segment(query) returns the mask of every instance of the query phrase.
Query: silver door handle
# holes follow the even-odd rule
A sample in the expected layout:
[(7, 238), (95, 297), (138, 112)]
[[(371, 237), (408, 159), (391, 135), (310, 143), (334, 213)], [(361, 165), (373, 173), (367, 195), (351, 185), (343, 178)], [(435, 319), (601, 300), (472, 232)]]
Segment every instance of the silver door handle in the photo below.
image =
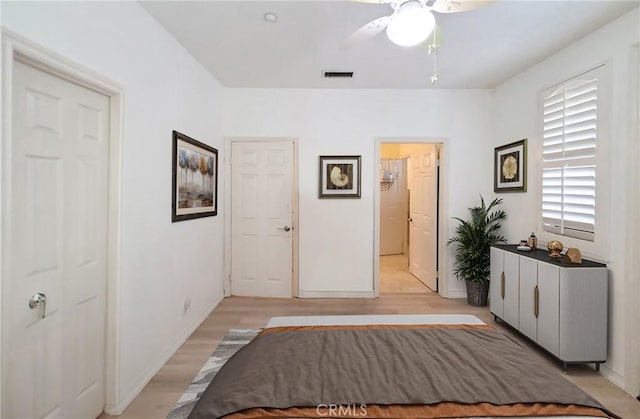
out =
[(33, 310), (33, 309), (40, 308), (41, 310), (41, 317), (45, 319), (46, 305), (46, 295), (42, 293), (35, 293), (30, 299), (28, 303), (29, 308)]
[(282, 227), (284, 228), (278, 228), (278, 230), (282, 230), (286, 232), (289, 232), (291, 229), (291, 227), (287, 226)]

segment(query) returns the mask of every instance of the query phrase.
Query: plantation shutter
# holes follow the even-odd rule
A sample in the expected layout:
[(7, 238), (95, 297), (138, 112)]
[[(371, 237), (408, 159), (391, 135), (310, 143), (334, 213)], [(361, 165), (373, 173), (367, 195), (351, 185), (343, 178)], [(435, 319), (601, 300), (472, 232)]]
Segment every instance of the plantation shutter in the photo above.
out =
[(595, 228), (596, 170), (597, 114), (598, 81), (596, 77), (589, 77), (589, 72), (560, 86), (552, 92), (543, 95), (543, 162), (542, 185), (542, 213), (543, 229), (550, 232), (593, 241)]

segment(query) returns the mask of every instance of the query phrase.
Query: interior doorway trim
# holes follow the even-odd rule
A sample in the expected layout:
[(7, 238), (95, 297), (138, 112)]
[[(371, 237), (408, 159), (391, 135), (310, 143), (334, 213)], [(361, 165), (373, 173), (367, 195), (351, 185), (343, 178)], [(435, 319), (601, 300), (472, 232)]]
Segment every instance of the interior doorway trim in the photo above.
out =
[(293, 171), (292, 180), (293, 184), (292, 199), (292, 251), (292, 297), (299, 297), (299, 198), (298, 175), (298, 139), (290, 137), (225, 137), (225, 148), (224, 165), (226, 174), (224, 180), (225, 189), (224, 198), (224, 279), (223, 284), (225, 297), (231, 296), (231, 206), (232, 199), (231, 176), (231, 157), (232, 143), (237, 142), (272, 142), (291, 141), (293, 144)]
[[(108, 199), (107, 274), (106, 328), (106, 346), (104, 366), (105, 380), (105, 405), (104, 410), (108, 413), (117, 411), (119, 402), (118, 398), (120, 377), (118, 368), (120, 356), (119, 341), (120, 319), (117, 311), (120, 279), (121, 184), (123, 87), (109, 79), (66, 58), (3, 28), (2, 33), (2, 83), (0, 87), (0, 95), (2, 99), (2, 124), (0, 158), (0, 187), (2, 191), (0, 195), (0, 230), (2, 239), (0, 243), (0, 314), (4, 311), (7, 304), (5, 291), (9, 260), (5, 256), (7, 247), (10, 243), (9, 230), (11, 215), (6, 209), (7, 205), (6, 198), (10, 192), (11, 174), (12, 103), (13, 67), (16, 60), (66, 80), (106, 95), (110, 98)], [(0, 350), (0, 409), (5, 392), (2, 384), (5, 380), (2, 366), (8, 361), (4, 359), (5, 332), (7, 328), (5, 323), (8, 316), (2, 315), (0, 326), (0, 335), (2, 339)]]
[[(447, 221), (444, 215), (448, 214), (447, 201), (443, 198), (447, 196), (448, 186), (446, 174), (446, 156), (448, 139), (444, 137), (374, 137), (373, 173), (378, 174), (381, 155), (380, 151), (382, 143), (407, 144), (430, 144), (439, 145), (440, 167), (439, 173), (438, 208), (439, 217), (437, 227), (439, 232), (437, 247), (438, 269), (438, 294), (446, 298), (450, 298), (448, 294), (449, 288), (447, 280), (448, 276), (448, 253), (444, 251), (446, 247), (445, 236)], [(381, 194), (377, 175), (373, 184), (373, 216), (373, 264), (373, 288), (375, 297), (380, 297), (380, 200)]]

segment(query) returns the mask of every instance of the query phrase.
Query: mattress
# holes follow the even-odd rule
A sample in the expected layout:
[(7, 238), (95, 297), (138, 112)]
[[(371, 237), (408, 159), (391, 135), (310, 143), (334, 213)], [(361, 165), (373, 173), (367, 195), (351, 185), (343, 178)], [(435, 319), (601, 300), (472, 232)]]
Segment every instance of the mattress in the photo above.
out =
[[(614, 415), (548, 366), (543, 365), (524, 348), (472, 315), (454, 314), (402, 314), (398, 315), (351, 315), (275, 317), (270, 319), (262, 333), (230, 359), (217, 374), (191, 413), (190, 418), (208, 418), (337, 417), (326, 410), (319, 411), (318, 406), (329, 406), (333, 403), (349, 409), (344, 416), (401, 418), (436, 417), (511, 417), (506, 413), (513, 412), (513, 417), (560, 418), (593, 418)], [(363, 415), (358, 406), (366, 406), (367, 415)], [(433, 409), (431, 416), (424, 415), (425, 409)], [(529, 417), (521, 412), (533, 412)]]
[(265, 328), (281, 327), (310, 326), (360, 325), (418, 325), (423, 324), (430, 325), (434, 324), (451, 325), (455, 324), (474, 325), (484, 325), (485, 323), (474, 315), (454, 314), (393, 314), (391, 315), (339, 315), (317, 316), (300, 316), (278, 317), (271, 318)]

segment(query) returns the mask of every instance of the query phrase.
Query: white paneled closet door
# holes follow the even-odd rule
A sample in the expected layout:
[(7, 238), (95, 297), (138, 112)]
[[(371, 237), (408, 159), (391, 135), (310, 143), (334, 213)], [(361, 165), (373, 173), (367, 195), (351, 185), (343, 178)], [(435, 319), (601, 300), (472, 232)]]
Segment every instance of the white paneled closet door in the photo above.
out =
[(294, 236), (293, 215), (293, 193), (294, 143), (290, 140), (274, 141), (239, 141), (231, 143), (231, 198), (231, 294), (241, 296), (278, 297), (292, 297), (293, 240)]
[(90, 418), (99, 416), (104, 406), (104, 369), (107, 267), (107, 231), (109, 136), (109, 97), (22, 63), (15, 61), (13, 75), (13, 108), (9, 195), (4, 208), (10, 218), (8, 257), (10, 265), (3, 289), (7, 293), (4, 308), (7, 343), (3, 352), (5, 372), (3, 414), (10, 418)]

